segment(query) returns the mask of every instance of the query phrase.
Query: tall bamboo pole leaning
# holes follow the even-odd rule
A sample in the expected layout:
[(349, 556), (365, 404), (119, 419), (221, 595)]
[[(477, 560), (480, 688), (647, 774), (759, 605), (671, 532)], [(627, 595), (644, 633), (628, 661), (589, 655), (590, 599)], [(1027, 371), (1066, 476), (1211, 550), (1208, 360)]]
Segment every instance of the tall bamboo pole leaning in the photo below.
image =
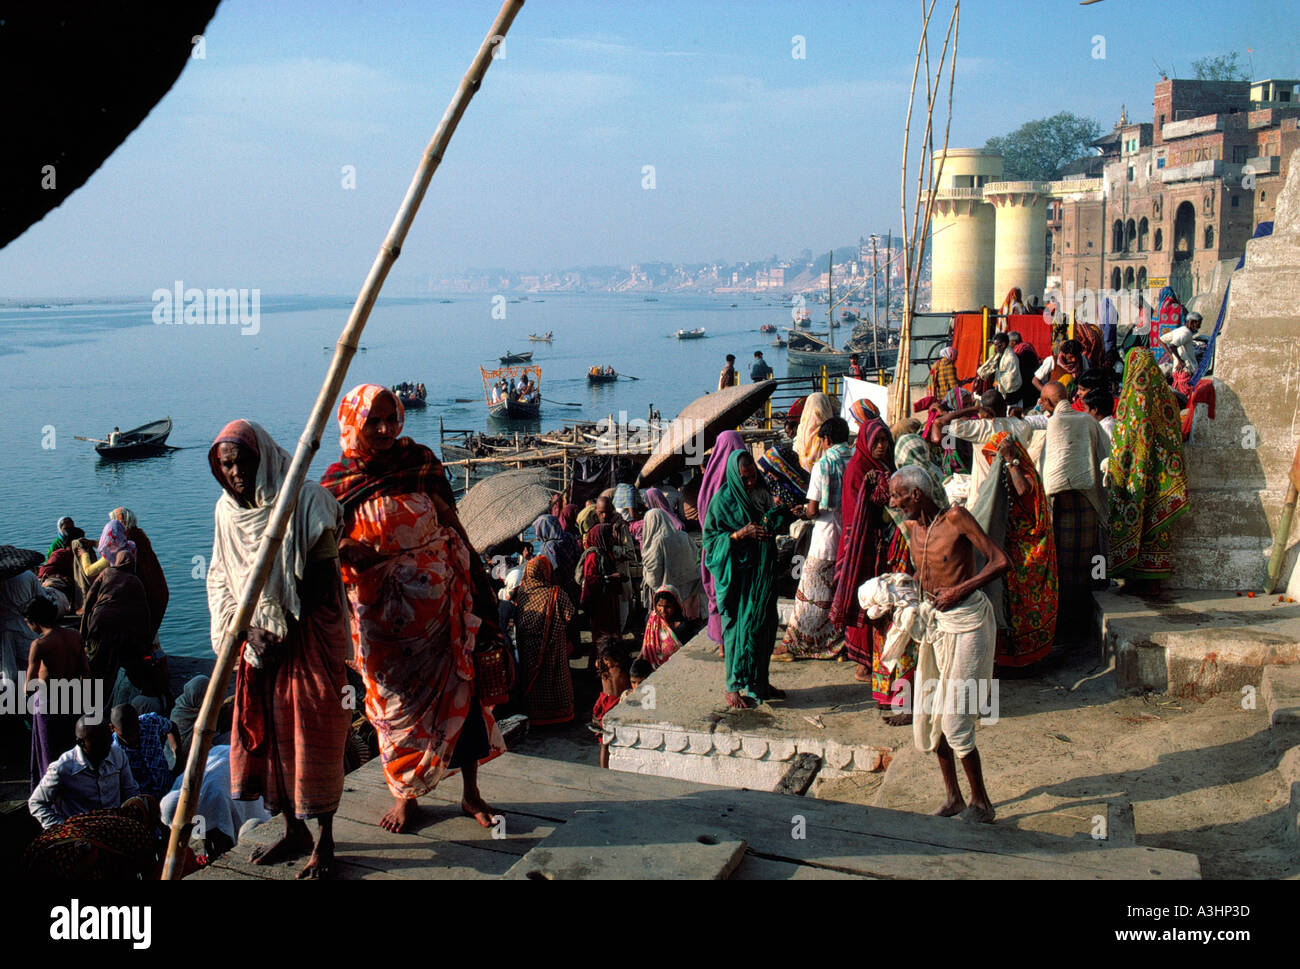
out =
[[(932, 82), (929, 71), (928, 31), (936, 0), (922, 1), (922, 29), (914, 64), (904, 136), (900, 182), (900, 200), (903, 224), (902, 253), (904, 276), (904, 305), (899, 337), (898, 361), (891, 391), (891, 420), (901, 419), (910, 413), (911, 398), (910, 377), (910, 342), (921, 269), (930, 230), (931, 215), (945, 160), (951, 123), (960, 0), (955, 0), (937, 70)], [(908, 163), (912, 150), (911, 127), (917, 79), (924, 63), (926, 73), (926, 127), (920, 141), (921, 158), (917, 170), (917, 183), (909, 219), (907, 192)], [(953, 59), (949, 68), (948, 114), (938, 172), (933, 167), (933, 115), (950, 47)]]
[(451, 139), (474, 94), (478, 91), (498, 44), (502, 41), (525, 0), (506, 0), (444, 114), (425, 152), (340, 336), (324, 382), (303, 431), (258, 550), (254, 570), (243, 591), (222, 642), (197, 723), (178, 804), (172, 822), (163, 879), (179, 879), (185, 833), (192, 820), (219, 711), (251, 615), (281, 545), (312, 459), (319, 448), (322, 431), (332, 412), (372, 308), (407, 235), (415, 215)]

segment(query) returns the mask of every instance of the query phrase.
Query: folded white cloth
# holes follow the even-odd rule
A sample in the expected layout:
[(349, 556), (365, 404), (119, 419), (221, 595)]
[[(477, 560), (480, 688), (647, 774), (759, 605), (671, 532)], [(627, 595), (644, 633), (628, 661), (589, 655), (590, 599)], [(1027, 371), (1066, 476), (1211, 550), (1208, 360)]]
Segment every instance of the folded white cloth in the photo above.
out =
[(862, 584), (858, 591), (859, 605), (873, 621), (892, 613), (881, 658), (882, 665), (892, 673), (910, 642), (921, 638), (924, 629), (920, 609), (921, 599), (920, 590), (913, 577), (904, 573), (890, 573), (875, 577)]

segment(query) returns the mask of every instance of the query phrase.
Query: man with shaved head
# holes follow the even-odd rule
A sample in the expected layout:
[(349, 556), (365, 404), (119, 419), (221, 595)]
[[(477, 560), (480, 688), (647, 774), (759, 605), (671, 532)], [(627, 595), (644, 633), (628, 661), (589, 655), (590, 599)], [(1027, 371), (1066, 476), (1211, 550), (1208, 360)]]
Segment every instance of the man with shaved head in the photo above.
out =
[(93, 810), (116, 807), (140, 793), (124, 751), (113, 744), (114, 733), (101, 715), (80, 717), (76, 725), (76, 745), (50, 764), (28, 803), (30, 813), (44, 828), (49, 829), (68, 819)]

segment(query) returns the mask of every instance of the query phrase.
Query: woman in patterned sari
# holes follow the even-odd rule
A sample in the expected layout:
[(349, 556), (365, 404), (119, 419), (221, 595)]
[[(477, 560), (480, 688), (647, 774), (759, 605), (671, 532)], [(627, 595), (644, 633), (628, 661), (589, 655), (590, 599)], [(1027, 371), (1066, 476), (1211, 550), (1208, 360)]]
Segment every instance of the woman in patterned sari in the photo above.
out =
[(823, 393), (817, 392), (808, 396), (805, 401), (794, 443), (794, 447), (804, 478), (804, 490), (806, 491), (807, 476), (811, 474), (813, 468), (825, 449), (824, 443), (819, 436), (820, 430), (825, 421), (837, 413), (829, 396)]
[(1012, 565), (1000, 581), (1004, 591), (999, 602), (991, 586), (986, 590), (993, 601), (999, 628), (994, 662), (1000, 667), (1023, 668), (1046, 658), (1053, 645), (1058, 607), (1058, 583), (1055, 542), (1048, 498), (1039, 476), (1025, 448), (1008, 432), (999, 432), (982, 446), (982, 455), (991, 463), (990, 471), (978, 496), (973, 496), (968, 508), (993, 541), (1004, 549)]
[(522, 682), (522, 705), (532, 724), (540, 726), (570, 722), (574, 715), (574, 691), (568, 659), (569, 651), (567, 628), (576, 614), (576, 608), (567, 593), (555, 581), (557, 576), (547, 555), (539, 555), (528, 561), (522, 582), (515, 594), (517, 607), (515, 624)]
[(474, 609), (474, 568), (481, 567), (456, 514), (454, 499), (439, 462), (430, 449), (399, 435), (405, 418), (402, 405), (386, 387), (361, 384), (344, 396), (338, 411), (342, 457), (326, 471), (322, 483), (343, 505), (344, 519), (339, 552), (348, 599), (355, 663), (366, 684), (365, 712), (377, 731), (386, 780), (395, 805), (380, 821), (385, 829), (399, 833), (409, 825), (418, 797), (458, 770), (463, 771), (463, 812), (490, 828), (493, 812), (477, 790), (477, 767), (505, 751), (503, 739), (489, 709), (480, 702), (475, 688), (473, 655), (477, 638), (494, 630), (481, 628), (488, 608)]
[(892, 437), (883, 423), (878, 420), (860, 425), (854, 453), (845, 470), (842, 489), (843, 529), (838, 552), (831, 623), (844, 629), (846, 657), (858, 664), (854, 680), (873, 685), (873, 695), (890, 725), (904, 725), (911, 722), (911, 714), (889, 715), (888, 710), (893, 700), (909, 687), (917, 663), (914, 643), (891, 672), (880, 661), (890, 617), (870, 621), (858, 603), (857, 590), (865, 581), (881, 574), (912, 571), (906, 543), (889, 512), (889, 479), (894, 470)]
[(1188, 485), (1178, 405), (1150, 350), (1136, 346), (1127, 354), (1123, 383), (1116, 413), (1108, 471), (1111, 483), (1109, 567), (1111, 576), (1132, 580), (1133, 590), (1143, 594), (1160, 594), (1160, 581), (1172, 575), (1173, 544), (1169, 526), (1189, 507)]

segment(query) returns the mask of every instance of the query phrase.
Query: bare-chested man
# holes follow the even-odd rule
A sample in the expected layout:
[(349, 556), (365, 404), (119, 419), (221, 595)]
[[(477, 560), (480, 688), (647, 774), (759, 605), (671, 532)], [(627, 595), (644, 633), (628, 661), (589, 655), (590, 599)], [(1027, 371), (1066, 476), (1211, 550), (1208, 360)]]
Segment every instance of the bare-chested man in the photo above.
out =
[[(50, 764), (76, 743), (75, 727), (79, 715), (103, 708), (103, 681), (91, 679), (89, 664), (82, 640), (77, 631), (59, 626), (59, 610), (50, 600), (38, 595), (33, 597), (23, 611), (27, 626), (39, 637), (31, 643), (26, 674), (26, 688), (34, 697), (31, 769), (31, 791), (36, 789)], [(90, 700), (90, 704), (78, 703), (76, 709), (62, 709), (70, 698)], [(98, 699), (90, 694), (97, 687)]]
[[(914, 740), (921, 749), (936, 752), (945, 785), (945, 802), (934, 814), (941, 816), (960, 815), (964, 820), (991, 822), (996, 814), (986, 791), (974, 735), (979, 712), (976, 700), (981, 685), (987, 691), (993, 672), (996, 624), (992, 606), (980, 588), (1008, 570), (1009, 559), (962, 506), (940, 511), (930, 491), (930, 479), (919, 468), (907, 467), (894, 474), (890, 481), (890, 504), (905, 515), (910, 548), (918, 583), (932, 609), (918, 655), (917, 694), (914, 703)], [(971, 791), (969, 807), (960, 792), (953, 755), (960, 759)], [(988, 563), (976, 572), (974, 551), (978, 550)]]

